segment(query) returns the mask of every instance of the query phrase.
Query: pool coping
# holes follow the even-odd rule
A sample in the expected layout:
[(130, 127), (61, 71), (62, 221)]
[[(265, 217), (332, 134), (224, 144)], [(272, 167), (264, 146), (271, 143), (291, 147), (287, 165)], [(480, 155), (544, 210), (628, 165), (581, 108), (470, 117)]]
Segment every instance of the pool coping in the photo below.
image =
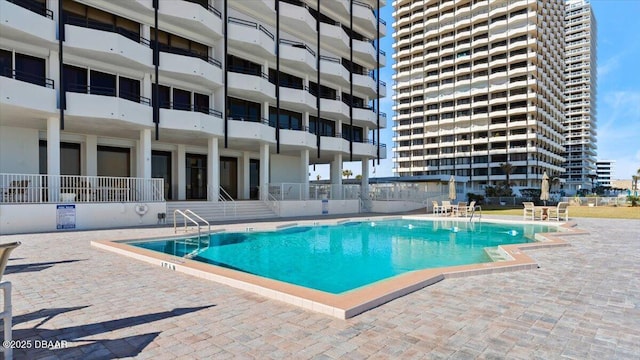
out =
[[(92, 246), (147, 262), (171, 271), (176, 271), (209, 280), (311, 310), (342, 319), (348, 319), (390, 301), (448, 278), (453, 278), (539, 268), (537, 262), (523, 251), (527, 250), (570, 245), (559, 237), (570, 235), (587, 234), (587, 232), (576, 228), (574, 222), (558, 223), (490, 219), (486, 222), (498, 223), (541, 224), (558, 226), (562, 231), (549, 233), (536, 233), (537, 242), (498, 246), (501, 250), (510, 256), (510, 260), (413, 271), (386, 279), (340, 294), (332, 294), (238, 271), (129, 245), (123, 242), (133, 239), (118, 239), (91, 241)], [(249, 231), (277, 230), (293, 226), (306, 226), (333, 225), (347, 221), (359, 222), (377, 220), (403, 219), (452, 221), (454, 219), (421, 215), (411, 216), (383, 216), (364, 218), (301, 221), (269, 226), (269, 223), (242, 224)], [(152, 237), (135, 239), (146, 240), (158, 239), (157, 235)], [(212, 231), (219, 232), (221, 228)]]

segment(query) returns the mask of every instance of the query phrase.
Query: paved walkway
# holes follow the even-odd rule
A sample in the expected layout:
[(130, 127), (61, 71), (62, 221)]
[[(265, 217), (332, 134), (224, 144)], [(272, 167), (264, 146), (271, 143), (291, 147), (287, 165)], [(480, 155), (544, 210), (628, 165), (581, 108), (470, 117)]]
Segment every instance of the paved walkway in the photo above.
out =
[[(636, 359), (640, 357), (640, 222), (633, 220), (576, 219), (580, 228), (591, 232), (587, 235), (565, 237), (571, 247), (533, 250), (529, 252), (540, 264), (541, 269), (446, 280), (398, 299), (346, 321), (303, 310), (293, 306), (90, 247), (90, 240), (112, 237), (133, 237), (167, 233), (169, 229), (137, 229), (3, 236), (2, 242), (23, 241), (9, 261), (5, 279), (13, 282), (14, 340), (27, 340), (32, 349), (15, 351), (15, 358), (46, 359), (70, 358), (97, 359), (136, 357), (142, 359), (239, 358), (394, 359), (399, 358), (460, 359), (483, 358), (534, 359)], [(44, 341), (67, 341), (65, 348), (41, 349)]]

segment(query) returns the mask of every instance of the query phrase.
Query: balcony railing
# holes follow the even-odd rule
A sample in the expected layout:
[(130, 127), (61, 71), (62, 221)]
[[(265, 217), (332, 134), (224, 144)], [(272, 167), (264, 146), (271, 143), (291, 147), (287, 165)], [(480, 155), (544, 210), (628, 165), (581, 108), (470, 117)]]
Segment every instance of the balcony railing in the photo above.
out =
[(54, 88), (54, 80), (47, 78), (43, 76), (30, 73), (14, 69), (6, 68), (1, 70), (0, 76), (7, 77), (37, 85), (42, 86), (49, 88)]
[(286, 39), (280, 39), (280, 43), (283, 44), (295, 47), (300, 48), (306, 49), (314, 58), (316, 55), (315, 51), (310, 48), (309, 46), (302, 42), (294, 41)]
[(48, 18), (53, 20), (53, 13), (51, 10), (47, 9), (45, 4), (32, 0), (8, 0), (8, 2), (12, 3), (33, 12), (40, 15)]
[(275, 37), (273, 33), (272, 33), (262, 25), (255, 22), (242, 19), (233, 17), (229, 17), (228, 19), (228, 23), (232, 23), (257, 29), (265, 34), (273, 40), (275, 40)]
[(39, 203), (90, 203), (113, 202), (164, 202), (164, 179), (158, 178), (151, 179), (124, 177), (58, 175), (23, 174), (0, 174), (0, 186), (2, 194), (0, 202), (12, 204)]
[[(182, 55), (201, 59), (219, 68), (222, 68), (222, 62), (209, 56), (193, 50), (174, 47), (167, 45), (163, 44), (159, 44), (159, 51), (178, 55)], [(151, 40), (150, 47), (153, 49), (155, 42)]]
[(137, 32), (133, 31), (111, 24), (109, 24), (67, 13), (64, 13), (63, 20), (65, 24), (87, 28), (115, 33), (119, 34), (131, 40), (148, 46), (150, 43), (149, 39), (144, 38)]
[[(69, 92), (80, 93), (105, 96), (116, 97), (116, 88), (112, 87), (96, 86), (92, 86), (84, 84), (76, 84), (72, 83), (65, 86), (65, 90)], [(118, 97), (127, 100), (139, 103), (144, 105), (151, 106), (151, 99), (140, 95), (136, 93), (120, 90)]]
[(217, 17), (222, 18), (222, 14), (219, 10), (215, 9), (212, 5), (207, 3), (203, 3), (202, 1), (192, 0), (185, 0), (185, 1), (194, 3), (200, 5), (204, 8), (216, 15)]

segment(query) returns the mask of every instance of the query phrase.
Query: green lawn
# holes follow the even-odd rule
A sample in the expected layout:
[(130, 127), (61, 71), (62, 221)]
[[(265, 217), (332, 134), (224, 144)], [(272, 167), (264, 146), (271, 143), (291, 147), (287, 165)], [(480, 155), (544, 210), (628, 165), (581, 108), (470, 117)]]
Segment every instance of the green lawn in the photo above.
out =
[[(579, 206), (569, 206), (569, 218), (576, 218), (584, 217), (593, 218), (606, 218), (629, 219), (640, 219), (640, 207), (634, 207), (624, 206), (620, 207), (606, 206), (597, 207)], [(483, 208), (482, 213), (492, 215), (518, 215), (522, 216), (523, 212), (522, 208), (498, 209), (493, 208), (487, 209)]]

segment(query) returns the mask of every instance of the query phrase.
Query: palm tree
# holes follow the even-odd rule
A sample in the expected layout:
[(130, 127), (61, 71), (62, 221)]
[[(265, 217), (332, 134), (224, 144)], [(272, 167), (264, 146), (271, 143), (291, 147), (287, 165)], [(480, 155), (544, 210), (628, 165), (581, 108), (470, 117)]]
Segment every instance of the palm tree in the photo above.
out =
[(593, 173), (591, 173), (586, 176), (591, 180), (591, 192), (594, 193), (595, 193), (594, 185), (594, 181), (597, 177), (597, 174)]
[(510, 182), (510, 176), (512, 173), (514, 169), (513, 165), (507, 162), (508, 163), (502, 163), (500, 164), (500, 168), (501, 168), (506, 177), (506, 187), (510, 187), (511, 183)]
[(349, 177), (353, 175), (352, 171), (348, 169), (346, 169), (342, 171), (342, 176), (347, 178), (348, 180), (349, 178)]

